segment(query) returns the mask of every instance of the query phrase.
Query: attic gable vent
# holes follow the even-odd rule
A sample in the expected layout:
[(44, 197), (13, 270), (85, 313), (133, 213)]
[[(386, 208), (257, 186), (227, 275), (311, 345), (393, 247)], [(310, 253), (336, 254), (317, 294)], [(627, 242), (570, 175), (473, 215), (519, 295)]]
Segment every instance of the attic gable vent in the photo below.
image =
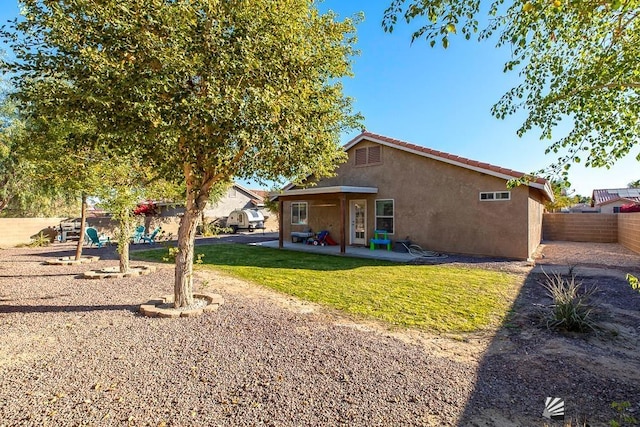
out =
[(381, 146), (377, 145), (379, 146), (376, 146), (368, 147), (368, 151), (367, 162), (368, 164), (379, 163), (381, 162)]
[(355, 150), (355, 166), (361, 166), (377, 164), (381, 163), (381, 146), (377, 145), (375, 146), (366, 147)]

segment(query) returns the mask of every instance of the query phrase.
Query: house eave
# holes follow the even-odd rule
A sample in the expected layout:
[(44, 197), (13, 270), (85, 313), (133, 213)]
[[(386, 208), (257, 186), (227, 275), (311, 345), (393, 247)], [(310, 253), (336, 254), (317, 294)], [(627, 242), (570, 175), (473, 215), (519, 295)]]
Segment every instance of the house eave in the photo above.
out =
[(270, 200), (275, 201), (281, 197), (294, 196), (311, 196), (327, 194), (377, 194), (379, 188), (375, 187), (345, 186), (332, 186), (330, 187), (313, 187), (301, 189), (292, 189), (269, 194)]

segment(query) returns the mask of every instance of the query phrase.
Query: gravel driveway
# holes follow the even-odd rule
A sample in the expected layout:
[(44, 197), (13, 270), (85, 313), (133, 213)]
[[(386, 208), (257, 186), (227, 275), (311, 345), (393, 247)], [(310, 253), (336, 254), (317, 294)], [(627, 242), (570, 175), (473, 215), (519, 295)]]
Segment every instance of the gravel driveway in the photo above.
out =
[[(138, 305), (152, 297), (173, 292), (173, 269), (162, 266), (150, 276), (107, 280), (83, 280), (78, 275), (86, 270), (114, 265), (112, 248), (92, 249), (85, 252), (102, 254), (104, 260), (83, 266), (44, 266), (42, 261), (71, 253), (72, 244), (48, 247), (0, 250), (0, 426), (80, 425), (269, 426), (512, 425), (519, 415), (506, 401), (495, 402), (496, 395), (521, 385), (523, 372), (513, 369), (513, 359), (496, 358), (502, 365), (492, 365), (482, 358), (485, 350), (498, 355), (500, 345), (489, 336), (470, 336), (461, 341), (421, 333), (412, 339), (343, 318), (291, 300), (299, 309), (286, 308), (287, 298), (278, 297), (237, 280), (215, 275), (207, 278), (206, 289), (222, 293), (226, 302), (218, 311), (195, 318), (163, 319), (141, 317), (137, 312)], [(519, 396), (519, 404), (531, 406), (526, 414), (532, 425), (544, 425), (538, 396)], [(533, 388), (557, 383), (557, 378), (532, 377)], [(604, 388), (598, 380), (590, 380), (586, 394)], [(640, 389), (617, 383), (623, 391), (640, 394)], [(485, 418), (490, 408), (503, 408), (486, 422)], [(494, 372), (492, 382), (483, 380), (483, 372)], [(609, 405), (608, 394), (599, 405)], [(500, 393), (491, 393), (492, 387), (500, 387)]]

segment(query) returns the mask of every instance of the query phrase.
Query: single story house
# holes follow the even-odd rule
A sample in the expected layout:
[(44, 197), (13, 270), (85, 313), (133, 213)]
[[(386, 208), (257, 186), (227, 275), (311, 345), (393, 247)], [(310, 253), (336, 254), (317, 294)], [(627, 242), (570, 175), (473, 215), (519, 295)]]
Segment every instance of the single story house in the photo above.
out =
[(507, 180), (523, 177), (523, 173), (460, 157), (365, 131), (343, 146), (348, 155), (348, 161), (337, 168), (336, 176), (319, 180), (314, 186), (302, 187), (290, 184), (271, 198), (279, 200), (280, 216), (280, 244), (294, 232), (328, 230), (333, 239), (340, 242), (340, 250), (344, 254), (346, 245), (368, 245), (376, 230), (385, 230), (392, 241), (408, 240), (427, 249), (441, 252), (523, 259), (531, 258), (541, 240), (544, 203), (554, 198), (548, 181), (536, 177), (527, 184), (508, 189)]
[(593, 190), (592, 197), (592, 206), (597, 209), (601, 213), (620, 213), (620, 207), (632, 203), (640, 203), (640, 188), (623, 188), (621, 189), (601, 189)]
[(226, 218), (232, 210), (241, 209), (264, 209), (264, 197), (266, 192), (259, 190), (251, 190), (244, 187), (237, 183), (233, 183), (227, 190), (225, 194), (221, 198), (215, 205), (208, 204), (204, 211), (204, 216), (208, 218)]

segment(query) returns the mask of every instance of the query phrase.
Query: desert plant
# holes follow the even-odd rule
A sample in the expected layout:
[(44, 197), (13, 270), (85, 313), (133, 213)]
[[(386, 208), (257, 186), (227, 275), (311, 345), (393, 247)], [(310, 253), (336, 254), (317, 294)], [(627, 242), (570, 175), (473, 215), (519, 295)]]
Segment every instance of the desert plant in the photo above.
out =
[(626, 274), (626, 279), (631, 287), (631, 288), (640, 292), (640, 279), (637, 277), (630, 274)]
[(51, 242), (51, 240), (49, 236), (44, 234), (45, 233), (40, 232), (39, 234), (33, 237), (32, 236), (32, 240), (29, 244), (30, 247), (41, 247), (48, 246)]
[[(163, 262), (175, 262), (175, 260), (179, 250), (180, 249), (174, 246), (167, 245), (166, 248), (167, 252), (165, 253), (167, 254), (162, 257)], [(202, 264), (203, 262), (203, 258), (206, 256), (202, 253), (198, 253), (195, 257), (194, 263), (197, 264)]]
[(547, 291), (553, 302), (549, 319), (547, 321), (547, 328), (559, 328), (571, 331), (585, 332), (589, 330), (595, 330), (596, 326), (592, 316), (592, 310), (587, 301), (597, 292), (597, 288), (594, 286), (590, 288), (583, 287), (582, 282), (577, 281), (575, 275), (571, 275), (567, 278), (558, 273), (551, 275), (544, 272), (545, 278), (541, 284)]
[(611, 407), (618, 412), (616, 420), (611, 420), (608, 424), (612, 427), (620, 427), (626, 425), (637, 425), (638, 420), (636, 419), (628, 413), (628, 410), (631, 405), (629, 401), (619, 402), (615, 402), (615, 401), (611, 403)]

